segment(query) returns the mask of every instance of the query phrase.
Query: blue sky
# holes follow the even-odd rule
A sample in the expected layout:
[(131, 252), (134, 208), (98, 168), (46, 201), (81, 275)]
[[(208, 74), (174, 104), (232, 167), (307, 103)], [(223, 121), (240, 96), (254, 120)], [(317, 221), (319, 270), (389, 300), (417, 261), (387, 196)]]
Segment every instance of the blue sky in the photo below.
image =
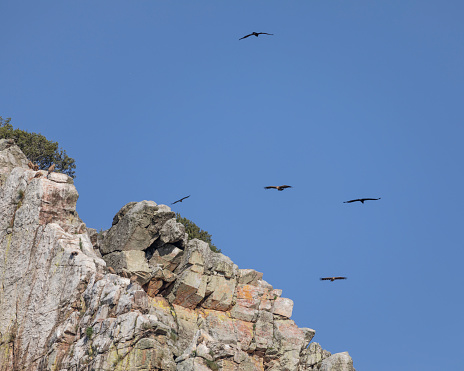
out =
[[(113, 216), (126, 202), (148, 200), (168, 204), (188, 194), (192, 197), (172, 208), (212, 234), (214, 243), (241, 268), (252, 268), (265, 273), (263, 277), (295, 302), (293, 318), (299, 326), (317, 329), (315, 340), (331, 352), (350, 351), (356, 370), (464, 370), (462, 357), (463, 307), (463, 191), (464, 5), (461, 1), (236, 1), (232, 2), (202, 1), (5, 1), (1, 1), (0, 116), (11, 117), (13, 126), (39, 133), (58, 142), (77, 163), (78, 213), (89, 227), (109, 229)], [(378, 202), (346, 204), (342, 201), (362, 197), (382, 197)], [(347, 275), (349, 280), (332, 283), (318, 281), (322, 276)], [(294, 188), (281, 192), (262, 189), (266, 185), (291, 184)], [(275, 34), (239, 39), (252, 31)]]

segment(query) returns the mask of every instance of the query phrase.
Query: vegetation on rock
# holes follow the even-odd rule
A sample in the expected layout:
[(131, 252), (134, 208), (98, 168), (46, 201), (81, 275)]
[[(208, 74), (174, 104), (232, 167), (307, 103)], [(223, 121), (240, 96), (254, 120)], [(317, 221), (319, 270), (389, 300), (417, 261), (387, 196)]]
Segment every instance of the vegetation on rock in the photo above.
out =
[(28, 159), (39, 166), (40, 169), (47, 169), (53, 164), (55, 164), (55, 170), (66, 174), (73, 178), (75, 177), (75, 160), (67, 155), (65, 150), (59, 147), (59, 143), (48, 140), (43, 134), (31, 133), (18, 129), (14, 129), (11, 123), (10, 125), (11, 118), (4, 119), (0, 115), (0, 139), (14, 139), (16, 143)]
[(176, 222), (183, 224), (188, 235), (189, 240), (194, 239), (198, 239), (203, 241), (209, 244), (210, 248), (213, 252), (220, 253), (222, 249), (218, 249), (212, 242), (212, 236), (208, 232), (203, 230), (199, 227), (193, 222), (186, 218), (181, 217), (181, 216), (178, 212), (176, 215)]

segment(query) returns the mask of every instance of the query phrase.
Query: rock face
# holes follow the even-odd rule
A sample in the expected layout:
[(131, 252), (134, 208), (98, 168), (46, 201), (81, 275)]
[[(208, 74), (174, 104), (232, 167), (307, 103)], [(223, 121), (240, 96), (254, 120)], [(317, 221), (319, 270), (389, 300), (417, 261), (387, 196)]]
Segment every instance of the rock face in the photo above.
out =
[(193, 370), (354, 371), (353, 364), (348, 353), (331, 354), (312, 342), (315, 330), (299, 327), (290, 319), (294, 301), (281, 297), (282, 292), (263, 280), (263, 274), (250, 269), (240, 269), (225, 255), (212, 252), (204, 241), (188, 239), (184, 227), (175, 221), (175, 215), (168, 206), (149, 201), (133, 202), (126, 205), (117, 213), (109, 230), (100, 232), (86, 227), (77, 214), (75, 208), (78, 194), (70, 178), (63, 174), (35, 177), (40, 171), (29, 170), (26, 158), (13, 142), (0, 139), (0, 275), (0, 371), (21, 370)]

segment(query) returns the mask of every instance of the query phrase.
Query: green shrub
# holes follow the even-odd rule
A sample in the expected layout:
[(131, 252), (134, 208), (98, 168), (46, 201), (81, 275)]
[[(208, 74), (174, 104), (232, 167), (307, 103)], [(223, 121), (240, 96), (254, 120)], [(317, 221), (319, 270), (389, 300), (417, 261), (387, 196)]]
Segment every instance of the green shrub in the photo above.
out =
[(58, 143), (49, 140), (39, 133), (31, 133), (18, 129), (14, 129), (12, 125), (10, 124), (11, 118), (3, 119), (0, 115), (0, 139), (14, 139), (16, 143), (27, 158), (38, 165), (40, 169), (47, 169), (53, 164), (55, 164), (55, 171), (64, 173), (73, 178), (76, 176), (74, 170), (76, 167), (75, 160), (66, 155), (66, 151), (59, 147)]
[(219, 370), (219, 366), (218, 365), (215, 361), (211, 361), (207, 359), (205, 359), (206, 364), (210, 369), (214, 371), (218, 371)]
[(208, 232), (203, 230), (194, 223), (186, 218), (181, 217), (181, 216), (178, 212), (176, 215), (176, 221), (184, 225), (186, 232), (188, 235), (189, 240), (194, 239), (198, 239), (203, 241), (209, 244), (210, 248), (213, 252), (220, 253), (221, 251), (220, 249), (216, 248), (216, 246), (212, 244), (212, 236)]
[(93, 327), (87, 327), (86, 330), (86, 334), (87, 338), (91, 339), (93, 334)]

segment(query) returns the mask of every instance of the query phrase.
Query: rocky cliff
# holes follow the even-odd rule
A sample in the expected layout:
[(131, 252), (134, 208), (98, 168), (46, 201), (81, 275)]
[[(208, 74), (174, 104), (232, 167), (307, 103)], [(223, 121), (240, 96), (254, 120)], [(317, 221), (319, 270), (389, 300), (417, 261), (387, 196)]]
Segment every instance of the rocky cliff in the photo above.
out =
[(78, 195), (71, 178), (63, 174), (30, 170), (24, 155), (12, 141), (0, 140), (0, 276), (0, 370), (180, 370), (224, 370), (353, 371), (353, 363), (347, 352), (332, 355), (314, 342), (310, 343), (316, 331), (308, 328), (298, 328), (291, 319), (293, 303), (263, 279), (263, 274), (250, 269), (240, 269), (225, 255), (211, 251), (207, 244), (199, 240), (188, 240), (183, 225), (176, 222), (175, 215), (168, 206), (149, 201), (128, 203), (117, 213), (109, 230), (100, 233), (87, 227), (80, 219), (75, 209)]

